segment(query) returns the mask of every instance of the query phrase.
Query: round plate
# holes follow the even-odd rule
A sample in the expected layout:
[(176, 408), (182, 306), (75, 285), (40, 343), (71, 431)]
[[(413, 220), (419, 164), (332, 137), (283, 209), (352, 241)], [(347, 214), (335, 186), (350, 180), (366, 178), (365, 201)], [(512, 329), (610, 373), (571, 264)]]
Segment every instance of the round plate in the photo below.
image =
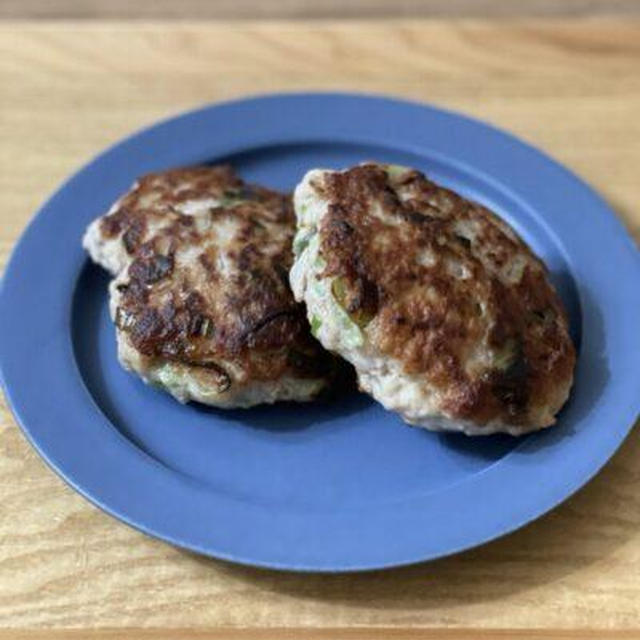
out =
[[(72, 177), (42, 208), (22, 236), (7, 268), (0, 297), (0, 352), (5, 393), (24, 432), (43, 458), (78, 491), (110, 514), (147, 533), (198, 552), (238, 562), (293, 570), (340, 571), (380, 568), (430, 559), (469, 548), (518, 528), (554, 507), (587, 481), (606, 462), (631, 428), (640, 407), (637, 379), (640, 369), (640, 259), (632, 242), (606, 204), (579, 179), (535, 149), (483, 123), (431, 107), (376, 97), (336, 94), (270, 95), (211, 106), (165, 121), (127, 139), (103, 153)], [(79, 243), (86, 224), (102, 213), (140, 174), (188, 164), (229, 162), (248, 180), (290, 190), (309, 167), (344, 167), (370, 159), (413, 166), (442, 183), (490, 207), (514, 226), (546, 263), (567, 308), (579, 355), (573, 393), (555, 428), (525, 438), (440, 435), (408, 427), (365, 395), (349, 395), (332, 404), (282, 405), (230, 411), (182, 405), (122, 370), (116, 360), (114, 329), (107, 315), (107, 275), (89, 262)]]

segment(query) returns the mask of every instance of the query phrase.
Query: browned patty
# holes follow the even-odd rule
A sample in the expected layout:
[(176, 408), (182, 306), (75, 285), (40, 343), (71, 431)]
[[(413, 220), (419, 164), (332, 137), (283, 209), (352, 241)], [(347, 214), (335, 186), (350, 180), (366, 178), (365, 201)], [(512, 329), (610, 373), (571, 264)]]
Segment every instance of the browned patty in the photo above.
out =
[[(425, 381), (437, 401), (438, 410), (446, 419), (480, 425), (509, 425), (526, 429), (547, 426), (566, 398), (572, 378), (576, 354), (568, 332), (567, 318), (560, 300), (549, 281), (545, 267), (511, 228), (486, 208), (436, 184), (417, 171), (370, 164), (339, 172), (321, 172), (308, 183), (327, 208), (319, 223), (319, 254), (326, 264), (319, 278), (331, 278), (333, 295), (363, 332), (366, 345), (353, 363), (365, 352), (371, 357), (387, 357), (399, 362), (405, 375)], [(330, 349), (331, 337), (325, 342), (320, 331), (319, 339)]]
[[(85, 244), (95, 259), (119, 274), (112, 286), (111, 310), (118, 329), (122, 363), (151, 381), (168, 387), (157, 375), (159, 368), (170, 362), (172, 375), (185, 376), (211, 393), (210, 403), (226, 406), (253, 404), (255, 397), (246, 387), (283, 380), (318, 381), (311, 392), (309, 384), (299, 394), (292, 388), (284, 393), (285, 399), (305, 399), (323, 387), (332, 368), (331, 359), (311, 336), (302, 306), (295, 302), (288, 286), (294, 219), (290, 197), (262, 187), (246, 184), (227, 166), (178, 169), (145, 176), (88, 232)], [(185, 401), (193, 397), (204, 402), (208, 400), (181, 389), (173, 394)], [(279, 399), (283, 394), (270, 387), (266, 400), (258, 393), (261, 402)]]

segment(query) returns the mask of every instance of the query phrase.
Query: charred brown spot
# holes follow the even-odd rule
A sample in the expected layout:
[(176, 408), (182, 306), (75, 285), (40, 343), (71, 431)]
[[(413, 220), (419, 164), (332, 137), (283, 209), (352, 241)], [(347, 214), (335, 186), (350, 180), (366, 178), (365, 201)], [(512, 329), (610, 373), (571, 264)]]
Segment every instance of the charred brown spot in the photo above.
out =
[(260, 271), (254, 267), (259, 261), (261, 253), (259, 248), (254, 244), (249, 242), (243, 246), (237, 254), (236, 261), (238, 268), (242, 271), (249, 271), (253, 277), (260, 277)]
[(529, 377), (529, 367), (526, 359), (521, 349), (518, 349), (516, 356), (508, 367), (504, 371), (496, 370), (491, 371), (488, 375), (491, 391), (512, 418), (516, 419), (526, 411), (529, 400), (529, 391), (528, 387)]
[(156, 347), (159, 342), (166, 339), (168, 333), (167, 328), (159, 312), (153, 308), (144, 308), (136, 316), (132, 327), (130, 331), (130, 337), (135, 347), (144, 355), (157, 355)]
[(112, 238), (117, 236), (128, 222), (129, 212), (123, 207), (119, 207), (115, 212), (102, 218), (100, 222), (100, 230), (103, 235), (108, 238)]
[(238, 336), (239, 342), (245, 345), (249, 348), (266, 347), (275, 347), (285, 345), (292, 331), (297, 332), (302, 325), (301, 309), (298, 307), (286, 309), (277, 310), (260, 319)]
[(198, 260), (204, 269), (207, 275), (212, 278), (217, 278), (219, 274), (216, 264), (217, 251), (215, 247), (209, 247), (198, 256)]
[(137, 280), (129, 280), (128, 282), (122, 283), (117, 287), (119, 292), (122, 294), (122, 304), (128, 308), (133, 309), (137, 309), (146, 304), (149, 300), (149, 287)]
[(358, 273), (352, 284), (351, 290), (347, 295), (345, 299), (347, 312), (352, 315), (357, 313), (363, 320), (366, 318), (371, 319), (376, 313), (378, 309), (378, 289), (375, 283), (365, 276)]
[(152, 284), (167, 277), (171, 274), (173, 267), (173, 257), (156, 254), (148, 258), (138, 258), (129, 266), (129, 276), (145, 284)]
[(329, 246), (343, 242), (347, 243), (351, 242), (355, 232), (353, 225), (341, 218), (343, 214), (342, 208), (331, 204), (326, 229)]
[(408, 222), (417, 226), (430, 225), (438, 220), (434, 217), (427, 214), (422, 211), (418, 211), (411, 208), (405, 207), (399, 210), (398, 215)]
[(143, 219), (137, 219), (132, 221), (130, 225), (124, 233), (122, 237), (123, 244), (128, 254), (133, 254), (140, 245), (142, 241), (146, 229), (146, 225)]

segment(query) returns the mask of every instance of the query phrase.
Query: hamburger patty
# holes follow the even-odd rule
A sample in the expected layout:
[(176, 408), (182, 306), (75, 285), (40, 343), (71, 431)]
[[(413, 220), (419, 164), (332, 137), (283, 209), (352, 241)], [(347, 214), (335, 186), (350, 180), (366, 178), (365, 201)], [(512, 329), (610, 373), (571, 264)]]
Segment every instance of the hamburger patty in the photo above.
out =
[(572, 383), (575, 355), (562, 305), (550, 282), (544, 265), (508, 225), (484, 207), (430, 181), (418, 171), (396, 166), (365, 164), (341, 172), (311, 170), (297, 188), (294, 199), (299, 229), (293, 246), (296, 257), (290, 278), (296, 299), (305, 302), (313, 332), (325, 347), (340, 354), (355, 366), (360, 386), (388, 408), (399, 412), (407, 422), (432, 429), (460, 430), (473, 435), (502, 431), (518, 434), (548, 426), (567, 398)]
[(110, 312), (116, 326), (119, 359), (125, 368), (135, 371), (146, 381), (164, 388), (182, 402), (193, 400), (220, 407), (246, 406), (279, 400), (310, 400), (324, 388), (332, 370), (332, 360), (311, 337), (302, 307), (294, 301), (288, 285), (294, 218), (290, 197), (261, 187), (246, 184), (227, 166), (175, 169), (142, 177), (103, 217), (91, 223), (82, 242), (92, 258), (116, 276), (110, 286)]

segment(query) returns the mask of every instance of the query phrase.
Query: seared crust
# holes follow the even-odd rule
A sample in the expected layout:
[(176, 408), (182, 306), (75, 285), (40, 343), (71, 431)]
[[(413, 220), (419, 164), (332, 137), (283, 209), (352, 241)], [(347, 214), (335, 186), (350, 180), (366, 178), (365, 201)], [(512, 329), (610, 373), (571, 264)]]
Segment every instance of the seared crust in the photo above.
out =
[(327, 266), (322, 276), (338, 279), (340, 303), (364, 331), (377, 352), (398, 360), (407, 376), (421, 376), (441, 393), (440, 411), (448, 418), (478, 424), (498, 423), (528, 427), (548, 426), (565, 399), (572, 380), (575, 356), (562, 303), (550, 284), (543, 264), (508, 226), (487, 209), (437, 185), (418, 172), (369, 164), (341, 172), (326, 172), (323, 179), (312, 183), (319, 197), (330, 203), (319, 227), (320, 253)]
[(147, 175), (89, 230), (85, 244), (95, 259), (119, 274), (112, 286), (111, 311), (119, 332), (120, 354), (125, 354), (125, 364), (147, 377), (148, 372), (167, 362), (220, 394), (234, 395), (244, 386), (287, 379), (325, 379), (332, 370), (331, 359), (310, 335), (303, 308), (293, 300), (287, 280), (291, 259), (291, 242), (294, 230), (294, 218), (290, 197), (259, 187), (245, 184), (229, 167), (197, 167)]

